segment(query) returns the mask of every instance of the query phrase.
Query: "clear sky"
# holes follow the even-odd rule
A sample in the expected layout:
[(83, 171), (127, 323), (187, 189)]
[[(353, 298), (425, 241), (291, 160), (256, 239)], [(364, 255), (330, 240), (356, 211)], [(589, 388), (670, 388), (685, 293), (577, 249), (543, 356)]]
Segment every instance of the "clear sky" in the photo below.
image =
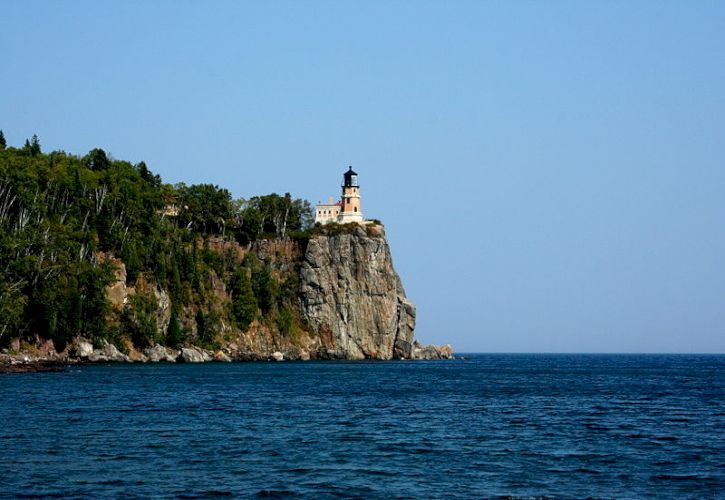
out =
[(725, 352), (725, 1), (488, 2), (424, 1), (101, 2), (95, 1), (3, 1), (0, 35), (0, 126), (12, 146), (37, 132), (44, 150), (62, 149), (80, 155), (98, 146), (120, 159), (145, 162), (167, 182), (214, 183), (229, 188), (235, 197), (286, 191), (314, 202), (338, 195), (342, 172), (351, 164), (359, 174), (364, 215), (383, 220), (406, 291), (418, 307), (417, 337), (424, 342), (452, 343), (458, 352)]

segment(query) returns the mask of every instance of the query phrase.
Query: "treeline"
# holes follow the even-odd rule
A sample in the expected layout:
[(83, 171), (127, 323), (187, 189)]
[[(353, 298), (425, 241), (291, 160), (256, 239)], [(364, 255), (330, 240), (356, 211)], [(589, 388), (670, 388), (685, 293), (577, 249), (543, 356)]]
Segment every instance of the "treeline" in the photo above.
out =
[[(210, 184), (192, 185), (167, 185), (142, 162), (135, 164), (109, 157), (102, 149), (94, 149), (82, 157), (59, 151), (44, 153), (36, 135), (19, 148), (8, 147), (0, 130), (0, 348), (13, 336), (37, 336), (54, 340), (59, 348), (77, 334), (94, 339), (128, 336), (136, 343), (147, 344), (157, 341), (180, 344), (189, 336), (189, 311), (195, 311), (194, 328), (202, 340), (212, 339), (222, 316), (226, 314), (244, 331), (254, 319), (271, 312), (282, 329), (292, 315), (290, 284), (272, 277), (271, 271), (250, 256), (242, 265), (208, 250), (205, 243), (211, 235), (223, 235), (244, 245), (265, 237), (283, 238), (310, 229), (314, 217), (308, 201), (277, 194), (234, 200), (228, 190)], [(153, 317), (156, 305), (151, 294), (138, 294), (123, 312), (123, 321), (109, 324), (109, 309), (104, 290), (113, 279), (114, 267), (103, 255), (119, 257), (125, 264), (129, 284), (143, 273), (170, 294), (173, 310), (167, 331), (159, 333)], [(219, 312), (211, 306), (211, 273), (223, 280), (232, 296), (231, 310)]]

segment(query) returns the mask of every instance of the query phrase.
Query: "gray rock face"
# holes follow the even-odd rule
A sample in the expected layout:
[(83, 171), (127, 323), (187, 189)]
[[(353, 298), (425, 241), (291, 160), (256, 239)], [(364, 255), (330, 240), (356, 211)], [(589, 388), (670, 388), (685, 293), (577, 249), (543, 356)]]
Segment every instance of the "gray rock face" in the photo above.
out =
[(170, 298), (166, 291), (161, 286), (154, 288), (154, 294), (157, 302), (156, 315), (156, 321), (157, 331), (164, 332), (168, 327), (171, 315), (171, 303)]
[(69, 351), (71, 356), (79, 357), (83, 359), (87, 358), (93, 354), (94, 350), (93, 345), (88, 341), (78, 338), (74, 340), (74, 341)]
[(104, 345), (101, 349), (95, 350), (88, 356), (88, 360), (94, 362), (131, 362), (128, 356), (120, 352), (115, 346), (104, 341)]
[(426, 360), (434, 360), (453, 359), (453, 350), (449, 343), (448, 345), (440, 346), (430, 345), (424, 346), (415, 341), (413, 344), (411, 355), (411, 359)]
[(145, 349), (144, 354), (149, 362), (175, 362), (177, 356), (170, 353), (167, 348), (158, 344), (153, 347)]
[(208, 362), (213, 360), (213, 356), (209, 353), (204, 350), (194, 347), (190, 347), (188, 348), (182, 348), (181, 353), (178, 359), (180, 361), (190, 363), (195, 363)]
[(390, 250), (381, 225), (371, 229), (372, 236), (362, 227), (358, 227), (353, 234), (317, 235), (310, 239), (300, 271), (300, 292), (304, 318), (319, 335), (323, 357), (343, 359), (378, 359), (409, 358), (411, 354), (416, 311), (412, 302), (407, 299), (399, 277), (393, 267)]

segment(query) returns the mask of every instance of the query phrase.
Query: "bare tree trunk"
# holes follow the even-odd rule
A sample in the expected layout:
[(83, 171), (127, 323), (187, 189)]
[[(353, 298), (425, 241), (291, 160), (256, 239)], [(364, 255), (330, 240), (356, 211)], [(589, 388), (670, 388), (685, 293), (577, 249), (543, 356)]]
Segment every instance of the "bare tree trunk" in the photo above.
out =
[(95, 189), (95, 206), (97, 216), (101, 212), (108, 190), (107, 186), (105, 184), (100, 187)]

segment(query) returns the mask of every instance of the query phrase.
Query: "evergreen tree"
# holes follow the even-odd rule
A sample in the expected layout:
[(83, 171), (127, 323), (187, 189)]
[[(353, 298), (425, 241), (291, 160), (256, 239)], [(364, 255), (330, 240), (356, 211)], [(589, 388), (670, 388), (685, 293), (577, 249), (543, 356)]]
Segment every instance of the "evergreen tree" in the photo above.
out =
[(239, 268), (235, 274), (234, 278), (231, 285), (232, 301), (232, 312), (233, 318), (237, 327), (244, 331), (248, 328), (251, 322), (255, 319), (257, 311), (257, 302), (252, 287), (251, 281), (245, 268)]
[(183, 343), (184, 338), (184, 334), (179, 323), (178, 318), (178, 314), (175, 309), (173, 309), (171, 315), (165, 338), (165, 344), (172, 347), (177, 347)]
[(276, 296), (276, 291), (275, 282), (268, 267), (260, 267), (252, 270), (252, 275), (251, 279), (252, 283), (252, 288), (257, 299), (257, 303), (263, 314), (266, 314), (270, 312), (275, 302)]
[(30, 149), (31, 156), (36, 156), (41, 153), (41, 147), (40, 145), (38, 135), (34, 134), (31, 139), (29, 146), (29, 151)]
[(5, 148), (7, 145), (6, 140), (3, 132), (1, 128), (0, 130), (0, 150), (5, 149)]
[(202, 310), (200, 309), (196, 312), (195, 320), (197, 327), (197, 336), (202, 342), (205, 340), (208, 333), (207, 331), (206, 318)]
[[(240, 267), (237, 252), (224, 253), (204, 235), (223, 235), (225, 231), (246, 245), (265, 233), (282, 237), (305, 228), (310, 212), (308, 202), (273, 194), (232, 203), (229, 191), (213, 185), (177, 186), (166, 185), (144, 165), (110, 159), (102, 149), (94, 149), (82, 158), (59, 151), (45, 155), (36, 134), (21, 148), (0, 148), (0, 332), (0, 348), (16, 337), (52, 339), (59, 350), (77, 334), (96, 340), (125, 337), (141, 348), (162, 339), (169, 344), (184, 343), (196, 318), (197, 340), (212, 346), (224, 323), (230, 322), (244, 331), (261, 314), (270, 319), (294, 303), (299, 286), (292, 277), (280, 278), (272, 264), (261, 262), (252, 251), (247, 251)], [(148, 286), (139, 288), (120, 313), (109, 306), (107, 286), (114, 278), (116, 264), (107, 257), (119, 258), (126, 268), (126, 282), (132, 286), (140, 277)], [(152, 286), (164, 288), (171, 297), (172, 318), (166, 331), (157, 331), (157, 302)], [(231, 300), (227, 311), (214, 295), (214, 282), (217, 278), (228, 284)], [(279, 330), (288, 333), (298, 320), (292, 307), (292, 322), (282, 313)], [(179, 215), (163, 216), (163, 208), (172, 203), (181, 209)], [(0, 131), (0, 145), (6, 142)]]
[(96, 149), (91, 150), (88, 155), (84, 158), (86, 165), (89, 169), (97, 171), (103, 170), (107, 170), (110, 163), (108, 158), (104, 150), (99, 148), (94, 148)]

